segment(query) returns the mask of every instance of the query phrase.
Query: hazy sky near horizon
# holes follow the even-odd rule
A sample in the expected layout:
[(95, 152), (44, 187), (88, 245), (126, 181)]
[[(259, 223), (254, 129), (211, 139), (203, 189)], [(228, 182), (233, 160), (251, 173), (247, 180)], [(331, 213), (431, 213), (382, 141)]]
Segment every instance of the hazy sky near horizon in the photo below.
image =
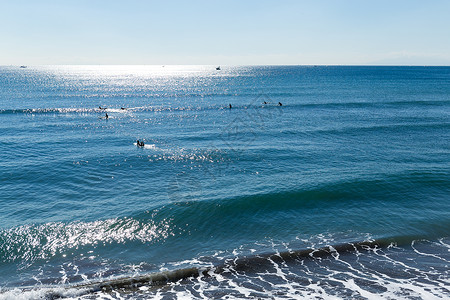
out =
[(207, 1), (81, 0), (58, 1), (54, 0), (0, 0), (0, 65), (77, 64), (195, 64), (229, 65), (310, 64), (450, 65), (450, 0), (417, 1), (413, 0), (381, 0), (373, 1), (351, 0), (280, 1), (250, 0)]

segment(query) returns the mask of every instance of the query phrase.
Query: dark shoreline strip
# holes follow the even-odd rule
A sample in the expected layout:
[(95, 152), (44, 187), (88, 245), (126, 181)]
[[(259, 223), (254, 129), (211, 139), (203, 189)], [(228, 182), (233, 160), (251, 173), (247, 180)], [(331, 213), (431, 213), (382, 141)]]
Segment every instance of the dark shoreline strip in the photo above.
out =
[[(332, 255), (337, 252), (341, 254), (358, 251), (369, 251), (372, 249), (378, 249), (385, 248), (393, 244), (397, 245), (411, 242), (415, 238), (407, 237), (400, 238), (392, 238), (341, 244), (314, 249), (307, 249), (295, 251), (291, 251), (246, 257), (236, 259), (215, 267), (199, 268), (195, 267), (155, 273), (134, 277), (127, 277), (109, 280), (104, 282), (96, 282), (68, 287), (69, 290), (74, 288), (84, 290), (83, 294), (93, 293), (98, 291), (109, 292), (116, 289), (135, 290), (144, 285), (150, 285), (154, 288), (162, 287), (169, 283), (178, 281), (184, 279), (197, 277), (201, 275), (206, 276), (211, 272), (218, 274), (225, 272), (231, 268), (237, 271), (245, 271), (254, 269), (265, 264), (270, 260), (277, 262), (287, 262), (299, 259), (314, 259), (327, 257)], [(48, 299), (54, 299), (63, 298), (65, 295), (58, 293), (50, 294)]]

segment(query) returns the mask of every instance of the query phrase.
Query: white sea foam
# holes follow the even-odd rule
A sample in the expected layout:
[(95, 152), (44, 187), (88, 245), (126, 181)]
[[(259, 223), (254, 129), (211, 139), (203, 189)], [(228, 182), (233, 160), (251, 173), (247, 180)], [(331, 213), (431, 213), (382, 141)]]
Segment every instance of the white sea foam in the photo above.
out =
[[(79, 297), (89, 292), (85, 289), (80, 288), (48, 287), (37, 287), (35, 288), (25, 289), (27, 290), (17, 288), (9, 290), (4, 290), (0, 289), (0, 300), (20, 300), (43, 299), (62, 298), (66, 299), (67, 298), (79, 299)], [(117, 299), (116, 297), (112, 299)]]
[[(434, 269), (423, 266), (419, 269), (416, 262), (424, 256), (437, 261), (442, 261), (440, 256), (435, 257), (421, 251), (416, 251), (409, 247), (372, 248), (355, 252), (338, 252), (335, 247), (330, 247), (330, 255), (319, 260), (315, 257), (302, 257), (292, 260), (283, 260), (274, 247), (274, 259), (268, 257), (266, 263), (259, 263), (253, 266), (248, 261), (248, 271), (234, 265), (239, 261), (239, 257), (229, 260), (229, 264), (218, 273), (218, 269), (212, 268), (206, 273), (202, 273), (196, 278), (187, 278), (160, 288), (145, 287), (136, 292), (131, 291), (115, 295), (114, 299), (145, 297), (160, 299), (164, 297), (179, 299), (209, 299), (213, 298), (234, 299), (265, 298), (276, 299), (332, 299), (355, 298), (378, 299), (409, 299), (413, 298), (430, 299), (441, 299), (450, 297), (448, 270), (439, 272)], [(196, 258), (191, 263), (197, 265), (202, 263), (202, 258)], [(234, 253), (240, 257), (243, 249), (235, 249)], [(94, 296), (99, 297), (106, 294), (99, 292)], [(444, 241), (432, 245), (441, 244), (445, 250)], [(183, 265), (190, 261), (182, 261)]]
[[(141, 148), (148, 149), (156, 150), (154, 149), (156, 149), (156, 145), (154, 144), (143, 144), (145, 145)], [(137, 143), (133, 143), (133, 145), (137, 146)]]
[[(42, 299), (54, 295), (59, 295), (73, 299), (90, 299), (94, 298), (111, 299), (127, 299), (144, 298), (161, 299), (165, 298), (176, 299), (210, 299), (214, 298), (235, 299), (269, 298), (274, 299), (344, 299), (354, 298), (377, 299), (441, 299), (450, 297), (449, 281), (449, 272), (442, 259), (447, 259), (447, 239), (437, 242), (413, 241), (410, 246), (396, 247), (368, 247), (357, 252), (334, 246), (324, 247), (320, 249), (329, 249), (329, 254), (318, 258), (314, 256), (299, 256), (288, 259), (278, 250), (285, 249), (292, 255), (296, 253), (286, 245), (278, 245), (272, 242), (266, 245), (272, 254), (271, 257), (255, 256), (255, 260), (246, 260), (242, 263), (243, 253), (252, 253), (240, 247), (229, 252), (233, 256), (226, 259), (223, 267), (212, 267), (211, 258), (201, 257), (172, 263), (175, 269), (186, 265), (199, 267), (198, 277), (186, 277), (159, 287), (152, 286), (150, 282), (129, 290), (116, 288), (111, 291), (99, 291), (88, 294), (86, 289), (66, 288), (40, 288), (24, 291), (17, 289), (0, 292), (0, 299)], [(432, 260), (432, 267), (416, 263), (423, 259)], [(439, 246), (440, 254), (429, 255), (426, 250), (435, 250)], [(416, 250), (421, 245), (421, 251)], [(316, 255), (322, 252), (317, 250)], [(253, 249), (250, 244), (248, 249)]]

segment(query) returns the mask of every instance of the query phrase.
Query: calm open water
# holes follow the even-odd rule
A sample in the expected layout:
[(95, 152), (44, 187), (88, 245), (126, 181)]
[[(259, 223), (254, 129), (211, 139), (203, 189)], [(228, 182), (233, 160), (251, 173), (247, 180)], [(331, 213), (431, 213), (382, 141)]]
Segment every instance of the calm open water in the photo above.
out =
[[(219, 72), (213, 66), (45, 66), (22, 68), (4, 65), (0, 73), (0, 298), (102, 297), (123, 298), (303, 298), (324, 299), (347, 298), (450, 298), (450, 67), (399, 67), (289, 66), (223, 67)], [(167, 278), (157, 283), (154, 277), (163, 274)], [(135, 146), (137, 139), (145, 142), (145, 148)]]

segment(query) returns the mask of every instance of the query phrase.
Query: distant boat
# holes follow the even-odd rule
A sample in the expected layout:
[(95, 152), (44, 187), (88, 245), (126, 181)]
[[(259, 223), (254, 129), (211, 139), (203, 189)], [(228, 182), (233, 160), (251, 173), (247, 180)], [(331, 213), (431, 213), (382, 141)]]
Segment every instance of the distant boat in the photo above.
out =
[(27, 66), (23, 65), (21, 66), (19, 67), (21, 68), (27, 68)]
[(215, 70), (221, 70), (220, 66), (219, 66), (215, 68), (217, 69)]

